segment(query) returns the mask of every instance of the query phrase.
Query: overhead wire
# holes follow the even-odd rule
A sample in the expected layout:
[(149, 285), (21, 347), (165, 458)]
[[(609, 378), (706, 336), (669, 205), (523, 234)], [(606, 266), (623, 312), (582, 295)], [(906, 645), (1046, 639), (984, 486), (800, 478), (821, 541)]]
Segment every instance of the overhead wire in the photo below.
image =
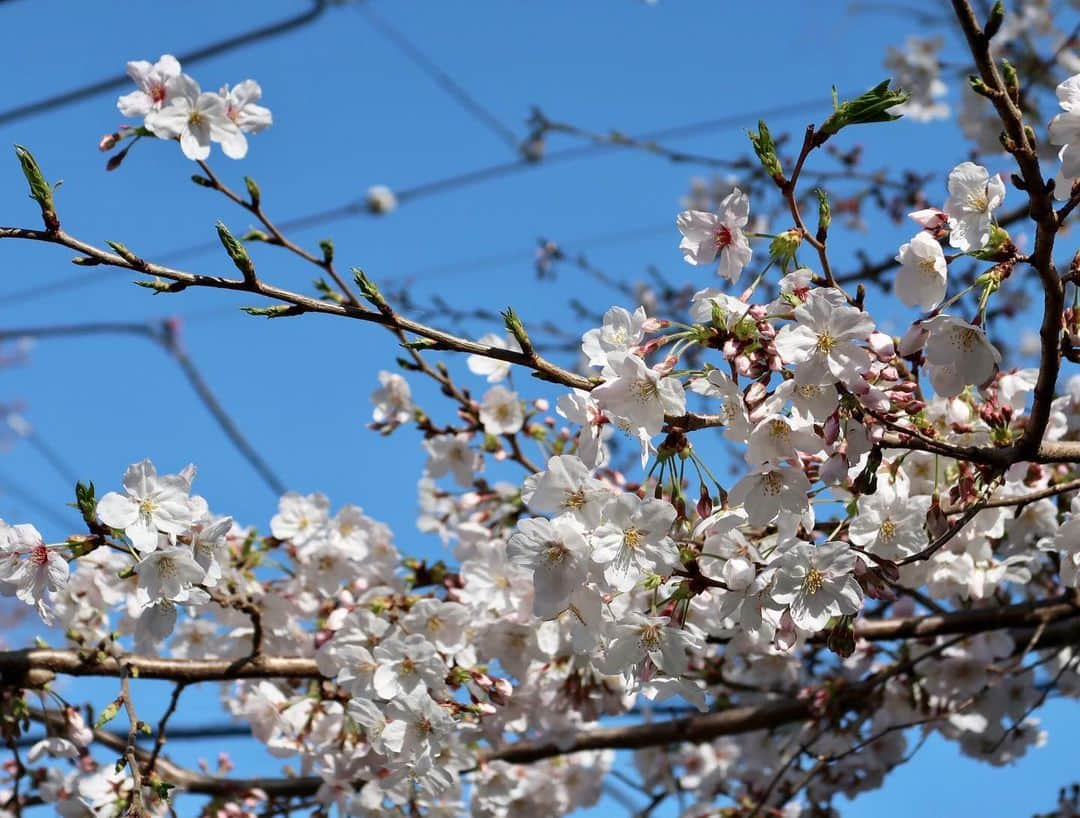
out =
[[(541, 158), (510, 160), (421, 183), (395, 192), (399, 204), (553, 164), (617, 149), (619, 145), (591, 143), (550, 152)], [(699, 135), (754, 119), (769, 117), (774, 120), (820, 109), (829, 100), (807, 100), (800, 102), (766, 108), (652, 131), (638, 136), (638, 141)], [(89, 286), (107, 278), (107, 273), (96, 269), (80, 277), (28, 287), (0, 296), (0, 309), (19, 305), (62, 291)], [(361, 200), (276, 222), (281, 231), (297, 231), (334, 222), (352, 216), (368, 215), (371, 211), (365, 201)], [(220, 249), (220, 242), (215, 240), (186, 246), (150, 257), (163, 263), (173, 263)]]
[(379, 33), (442, 88), (464, 110), (510, 146), (516, 150), (519, 146), (519, 140), (515, 132), (484, 106), (458, 82), (415, 45), (406, 35), (372, 10), (368, 2), (360, 2), (355, 7)]
[(23, 503), (43, 517), (47, 518), (62, 530), (70, 527), (74, 520), (61, 515), (52, 504), (48, 503), (40, 497), (4, 475), (0, 472), (0, 498), (7, 495)]
[[(301, 28), (317, 20), (329, 8), (330, 0), (309, 0), (310, 9), (293, 17), (217, 41), (176, 56), (181, 63), (195, 63), (234, 49), (281, 35)], [(110, 91), (122, 88), (130, 82), (130, 78), (125, 74), (110, 77), (41, 99), (0, 111), (0, 126), (49, 111)]]
[(233, 445), (276, 496), (282, 496), (287, 490), (286, 486), (246, 437), (216, 396), (175, 335), (163, 320), (158, 326), (136, 322), (103, 322), (8, 329), (0, 330), (0, 342), (26, 337), (39, 339), (43, 338), (74, 337), (102, 334), (119, 334), (134, 335), (151, 341), (160, 347), (178, 364), (197, 396)]

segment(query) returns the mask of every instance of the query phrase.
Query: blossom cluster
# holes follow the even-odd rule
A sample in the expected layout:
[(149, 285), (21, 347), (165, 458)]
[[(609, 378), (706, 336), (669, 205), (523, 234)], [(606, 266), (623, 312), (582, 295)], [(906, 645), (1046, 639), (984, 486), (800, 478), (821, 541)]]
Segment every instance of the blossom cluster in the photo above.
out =
[[(908, 214), (918, 230), (896, 250), (892, 290), (912, 320), (895, 337), (835, 278), (820, 240), (799, 224), (773, 233), (748, 185), (725, 185), (720, 196), (699, 195), (674, 219), (685, 263), (714, 270), (726, 288), (696, 285), (676, 310), (644, 303), (612, 306), (580, 339), (579, 374), (541, 373), (567, 386), (552, 402), (515, 388), (507, 356), (539, 361), (511, 312), (506, 331), (465, 345), (478, 391), (453, 386), (448, 370), (428, 370), (459, 405), (454, 423), (440, 426), (421, 408), (406, 375), (382, 371), (372, 395), (372, 428), (386, 435), (415, 424), (427, 458), (419, 489), (419, 529), (440, 539), (453, 559), (416, 559), (401, 554), (388, 527), (352, 504), (334, 510), (324, 494), (285, 493), (264, 534), (217, 513), (193, 490), (195, 468), (162, 475), (148, 459), (129, 467), (117, 492), (78, 487), (77, 505), (89, 532), (48, 544), (33, 525), (0, 523), (0, 591), (33, 608), (81, 657), (227, 660), (232, 668), (279, 658), (311, 663), (309, 676), (219, 676), (222, 706), (293, 773), (317, 778), (312, 805), (350, 815), (559, 815), (597, 803), (616, 754), (587, 740), (606, 719), (666, 706), (724, 717), (788, 712), (773, 722), (748, 718), (746, 731), (602, 745), (632, 747), (643, 793), (680, 793), (683, 817), (702, 818), (727, 798), (735, 814), (800, 815), (874, 787), (910, 755), (915, 729), (954, 741), (965, 755), (1000, 766), (1046, 741), (1034, 711), (1053, 690), (1080, 697), (1080, 656), (1071, 637), (1039, 643), (1051, 628), (976, 631), (971, 622), (1008, 606), (1025, 614), (1075, 602), (1080, 586), (1080, 492), (1069, 464), (1017, 447), (1036, 429), (1035, 447), (1080, 442), (1080, 375), (1049, 395), (1040, 369), (1010, 367), (989, 334), (991, 306), (1024, 256), (999, 220), (1007, 189), (1002, 174), (967, 160), (951, 169), (930, 205)], [(128, 65), (138, 90), (119, 99), (121, 113), (143, 118), (142, 134), (178, 140), (186, 157), (205, 160), (214, 141), (233, 159), (246, 153), (246, 135), (271, 124), (254, 81), (205, 94), (169, 55)], [(140, 801), (152, 816), (173, 810), (161, 787), (90, 755), (94, 733), (72, 707), (26, 755), (38, 797), (67, 818), (116, 818)], [(936, 41), (914, 39), (888, 57), (915, 93), (885, 114), (930, 119), (947, 114)], [(1062, 164), (1054, 193), (1067, 200), (1080, 173), (1079, 74), (1057, 87), (1062, 111), (1048, 125)], [(214, 802), (212, 814), (247, 818), (272, 800), (257, 789)], [(911, 625), (918, 610), (966, 618), (959, 629), (925, 634)], [(380, 186), (365, 200), (372, 213), (390, 212), (398, 201)], [(14, 687), (0, 703), (16, 722), (29, 711)], [(803, 774), (792, 748), (802, 746), (828, 774)], [(762, 161), (801, 221), (775, 156)], [(762, 267), (744, 291), (729, 291), (756, 262)], [(534, 749), (535, 763), (512, 763), (521, 742)], [(119, 700), (103, 709), (101, 725), (117, 714)]]
[[(249, 78), (231, 88), (227, 85), (216, 92), (204, 92), (192, 77), (182, 72), (180, 62), (171, 55), (165, 54), (155, 63), (140, 60), (127, 63), (127, 73), (137, 86), (136, 90), (118, 98), (117, 107), (125, 117), (142, 118), (145, 131), (161, 139), (178, 140), (185, 156), (191, 160), (204, 160), (209, 157), (212, 143), (218, 143), (226, 156), (233, 159), (242, 159), (248, 151), (247, 134), (258, 133), (273, 123), (271, 112), (259, 104), (262, 92), (258, 83)], [(117, 141), (107, 137), (109, 148)]]

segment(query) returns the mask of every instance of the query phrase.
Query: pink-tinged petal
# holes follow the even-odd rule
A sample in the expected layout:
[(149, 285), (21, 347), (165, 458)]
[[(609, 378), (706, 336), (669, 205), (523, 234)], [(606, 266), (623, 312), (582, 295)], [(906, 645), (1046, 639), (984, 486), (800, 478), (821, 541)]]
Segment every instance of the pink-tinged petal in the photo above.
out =
[(97, 506), (97, 513), (102, 522), (111, 528), (123, 530), (134, 524), (138, 518), (139, 510), (138, 503), (128, 497), (112, 491), (99, 500)]
[(177, 59), (171, 54), (166, 54), (161, 56), (154, 66), (159, 75), (166, 80), (181, 75), (181, 65)]
[(150, 96), (141, 90), (138, 90), (122, 96), (117, 101), (117, 107), (121, 114), (127, 117), (137, 117), (147, 115), (153, 108), (153, 101)]
[(197, 123), (181, 133), (180, 138), (181, 150), (188, 159), (194, 161), (208, 159), (210, 152), (209, 128), (203, 123)]
[(159, 540), (158, 530), (149, 522), (141, 518), (124, 529), (125, 533), (139, 552), (151, 552), (157, 548)]
[(241, 130), (250, 133), (258, 133), (273, 124), (272, 113), (267, 107), (251, 104), (247, 104), (242, 108), (236, 121)]
[(181, 102), (168, 105), (159, 111), (151, 111), (146, 116), (145, 125), (156, 137), (164, 139), (172, 139), (178, 137), (186, 127), (190, 112), (185, 102)]
[(248, 149), (247, 138), (236, 126), (229, 123), (229, 126), (211, 125), (211, 137), (220, 143), (224, 154), (229, 158), (236, 160), (244, 158)]
[(237, 106), (242, 107), (257, 102), (261, 97), (261, 88), (257, 82), (248, 78), (235, 86), (231, 92), (231, 98)]
[(142, 89), (147, 91), (149, 76), (154, 66), (149, 62), (142, 59), (137, 61), (130, 61), (127, 63), (126, 74)]
[(60, 556), (54, 552), (50, 552), (47, 565), (48, 579), (48, 583), (51, 589), (56, 590), (65, 586), (69, 577), (69, 567), (67, 562)]
[(157, 473), (153, 464), (148, 458), (140, 462), (129, 466), (124, 475), (123, 484), (125, 488), (132, 497), (142, 499), (147, 497), (153, 492)]

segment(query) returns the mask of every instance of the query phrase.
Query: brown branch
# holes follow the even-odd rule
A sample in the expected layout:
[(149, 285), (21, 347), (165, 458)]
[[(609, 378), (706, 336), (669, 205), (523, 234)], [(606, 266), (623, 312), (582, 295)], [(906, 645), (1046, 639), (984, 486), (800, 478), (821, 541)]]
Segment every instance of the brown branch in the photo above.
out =
[(50, 673), (74, 676), (121, 677), (127, 667), (140, 678), (161, 679), (187, 683), (207, 682), (246, 678), (295, 678), (306, 679), (321, 678), (315, 660), (303, 657), (261, 657), (233, 660), (223, 659), (191, 660), (169, 659), (130, 655), (119, 660), (111, 657), (85, 657), (73, 650), (51, 649), (26, 649), (0, 653), (0, 683), (22, 686), (39, 686)]
[[(883, 641), (897, 639), (917, 639), (948, 635), (971, 634), (1009, 628), (1035, 627), (1080, 616), (1080, 605), (1070, 596), (1059, 598), (999, 607), (954, 611), (941, 614), (857, 622), (854, 628), (854, 638), (870, 641)], [(825, 642), (825, 636), (820, 636), (813, 641)]]
[(137, 756), (137, 737), (140, 727), (130, 689), (131, 668), (125, 664), (121, 678), (121, 692), (120, 696), (129, 720), (129, 728), (123, 752), (124, 757), (131, 772), (133, 784), (133, 789), (130, 807), (127, 814), (133, 818), (143, 818), (147, 815), (143, 795), (143, 786), (139, 760)]
[(298, 313), (311, 312), (345, 317), (377, 324), (425, 338), (433, 342), (426, 349), (447, 350), (480, 355), (533, 369), (538, 378), (574, 388), (589, 390), (596, 384), (589, 379), (569, 371), (540, 356), (531, 356), (513, 350), (490, 347), (414, 321), (395, 314), (387, 315), (379, 311), (325, 301), (281, 288), (261, 281), (252, 282), (187, 272), (135, 258), (130, 260), (82, 241), (61, 231), (51, 232), (20, 228), (0, 227), (0, 239), (9, 238), (38, 241), (57, 244), (78, 252), (98, 263), (176, 282), (181, 287), (207, 287), (254, 294), (295, 306)]
[(1060, 341), (1063, 324), (1064, 289), (1054, 267), (1052, 255), (1059, 222), (1055, 213), (1050, 185), (1043, 178), (1034, 142), (1034, 134), (1026, 128), (1018, 99), (1014, 100), (990, 52), (990, 38), (981, 27), (969, 0), (952, 0), (952, 5), (989, 98), (1005, 130), (1004, 146), (1017, 162), (1028, 196), (1030, 218), (1037, 224), (1034, 248), (1027, 261), (1036, 271), (1042, 283), (1044, 294), (1043, 316), (1040, 330), (1041, 350), (1039, 371), (1027, 427), (1021, 440), (1012, 447), (1014, 463), (1031, 458), (1039, 453), (1045, 431), (1049, 422), (1052, 402), (1060, 368)]
[(153, 748), (145, 765), (146, 775), (152, 780), (155, 774), (156, 765), (167, 738), (166, 733), (168, 722), (177, 709), (180, 697), (186, 686), (182, 681), (174, 686), (169, 703), (158, 724)]

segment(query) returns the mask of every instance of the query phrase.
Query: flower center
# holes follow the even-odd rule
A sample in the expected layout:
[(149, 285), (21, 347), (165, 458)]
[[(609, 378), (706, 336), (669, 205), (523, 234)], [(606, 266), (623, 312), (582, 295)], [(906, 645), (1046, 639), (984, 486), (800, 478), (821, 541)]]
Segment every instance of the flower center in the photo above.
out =
[(634, 382), (632, 389), (639, 402), (644, 403), (650, 402), (656, 398), (658, 394), (658, 388), (656, 383), (648, 379), (642, 379)]
[(886, 519), (882, 523), (879, 530), (879, 539), (883, 541), (889, 541), (895, 536), (897, 529), (896, 523), (890, 519)]
[(775, 496), (779, 494), (783, 486), (782, 476), (777, 471), (771, 471), (762, 475), (761, 482), (762, 488), (766, 495)]
[(646, 625), (641, 628), (639, 638), (639, 644), (645, 652), (658, 649), (660, 645), (660, 626), (656, 625)]
[(768, 428), (770, 436), (774, 441), (785, 442), (789, 441), (791, 429), (783, 420), (778, 418), (771, 421)]
[(989, 203), (987, 195), (985, 191), (968, 194), (968, 205), (974, 210), (981, 212), (985, 212), (988, 208)]
[(803, 588), (806, 593), (812, 595), (820, 591), (824, 583), (825, 576), (815, 567), (811, 567), (803, 581)]
[(139, 511), (140, 515), (147, 519), (151, 518), (158, 505), (153, 498), (146, 498), (141, 501), (139, 505)]
[(154, 104), (159, 105), (163, 102), (166, 96), (166, 90), (165, 86), (162, 82), (161, 84), (155, 84), (150, 88), (149, 96)]
[(566, 492), (563, 507), (570, 510), (578, 510), (585, 506), (586, 502), (586, 497), (584, 489), (577, 489), (579, 490)]
[(159, 559), (157, 565), (159, 573), (163, 577), (171, 577), (175, 575), (177, 570), (174, 558), (166, 556)]
[(644, 539), (644, 533), (635, 527), (631, 526), (624, 531), (623, 542), (626, 547), (632, 549), (636, 549), (640, 546)]
[(719, 251), (728, 246), (732, 243), (732, 235), (730, 230), (727, 226), (721, 225), (715, 230), (714, 239), (715, 245)]
[(48, 550), (44, 543), (38, 543), (32, 550), (29, 557), (30, 563), (38, 567), (42, 567), (48, 563)]
[(975, 328), (961, 327), (956, 327), (952, 333), (952, 337), (954, 345), (966, 351), (970, 351), (977, 342), (980, 333)]
[(815, 347), (817, 351), (827, 355), (829, 354), (836, 344), (836, 339), (826, 332), (819, 335), (816, 342)]
[(546, 562), (552, 565), (559, 565), (566, 561), (569, 552), (564, 543), (557, 541), (549, 541), (543, 545), (543, 557)]

